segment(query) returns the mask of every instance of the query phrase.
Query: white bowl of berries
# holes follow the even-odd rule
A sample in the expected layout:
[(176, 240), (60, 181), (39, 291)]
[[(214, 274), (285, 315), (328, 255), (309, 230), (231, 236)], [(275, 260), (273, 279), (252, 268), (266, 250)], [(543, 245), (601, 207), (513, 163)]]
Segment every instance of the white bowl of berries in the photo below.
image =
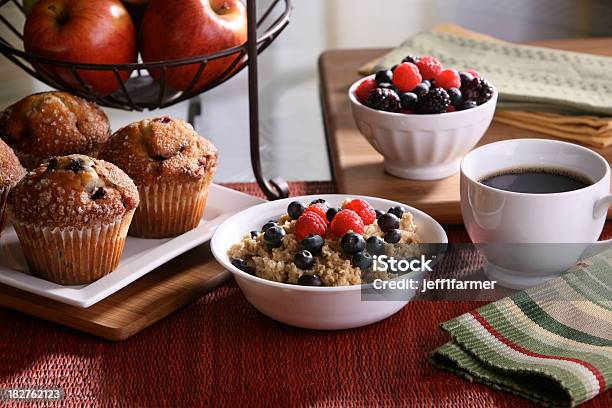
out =
[[(231, 272), (248, 301), (263, 314), (286, 324), (313, 329), (329, 330), (353, 328), (380, 321), (401, 310), (416, 294), (427, 273), (426, 269), (412, 269), (407, 273), (394, 274), (374, 270), (378, 256), (397, 254), (413, 257), (425, 256), (423, 252), (428, 246), (445, 246), (448, 238), (442, 227), (430, 216), (414, 208), (392, 201), (369, 197), (348, 197), (341, 195), (322, 195), (297, 197), (260, 204), (234, 215), (218, 227), (211, 241), (211, 249), (218, 262)], [(381, 289), (382, 282), (400, 282), (413, 281), (419, 287), (401, 288), (395, 290)], [(376, 279), (380, 280), (379, 287), (374, 287)]]
[(418, 180), (436, 180), (458, 173), (462, 157), (476, 146), (490, 125), (495, 111), (498, 93), (495, 87), (473, 70), (459, 72), (453, 69), (443, 69), (434, 57), (420, 57), (406, 57), (403, 62), (388, 70), (383, 70), (356, 82), (348, 89), (353, 115), (358, 128), (369, 142), (384, 158), (384, 167), (387, 172), (397, 177)]

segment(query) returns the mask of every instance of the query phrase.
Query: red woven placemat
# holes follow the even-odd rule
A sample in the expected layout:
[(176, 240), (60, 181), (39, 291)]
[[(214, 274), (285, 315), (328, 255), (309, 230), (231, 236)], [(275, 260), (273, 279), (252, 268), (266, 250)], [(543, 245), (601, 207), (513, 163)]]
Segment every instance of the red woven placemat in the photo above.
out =
[[(472, 384), (452, 374), (434, 369), (427, 361), (428, 353), (449, 339), (437, 326), (442, 322), (479, 306), (479, 302), (413, 302), (396, 315), (382, 322), (359, 329), (331, 332), (319, 332), (288, 327), (265, 317), (248, 304), (234, 283), (229, 283), (123, 343), (110, 343), (49, 323), (4, 309), (0, 309), (0, 387), (54, 386), (64, 388), (67, 396), (60, 406), (213, 406), (310, 406), (315, 405), (337, 407), (351, 406), (396, 405), (483, 407), (488, 406), (513, 407), (532, 405), (524, 400), (482, 385)], [(292, 183), (295, 192), (315, 194), (334, 191), (331, 183)], [(612, 396), (609, 392), (584, 406), (603, 407), (612, 406)], [(467, 237), (462, 227), (447, 228), (452, 241), (465, 241)], [(254, 186), (234, 186), (251, 191)]]

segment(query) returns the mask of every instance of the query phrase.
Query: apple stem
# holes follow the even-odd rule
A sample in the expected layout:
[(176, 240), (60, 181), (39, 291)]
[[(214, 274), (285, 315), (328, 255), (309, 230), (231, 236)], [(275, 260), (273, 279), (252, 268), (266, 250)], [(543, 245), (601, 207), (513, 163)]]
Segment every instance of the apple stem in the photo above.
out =
[(48, 10), (50, 10), (55, 16), (57, 20), (59, 25), (63, 25), (68, 22), (69, 18), (68, 13), (67, 13), (63, 11), (58, 11), (56, 5), (52, 4), (48, 6)]
[(230, 10), (230, 7), (228, 3), (224, 1), (221, 5), (217, 11), (220, 14), (226, 14), (224, 13)]

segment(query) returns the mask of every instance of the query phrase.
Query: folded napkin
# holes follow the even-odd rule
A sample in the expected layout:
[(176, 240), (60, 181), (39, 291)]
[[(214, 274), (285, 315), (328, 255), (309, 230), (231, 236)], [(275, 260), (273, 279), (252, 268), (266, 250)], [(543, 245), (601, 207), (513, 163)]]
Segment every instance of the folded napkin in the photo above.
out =
[(365, 75), (396, 64), (407, 55), (435, 55), (445, 65), (462, 69), (473, 68), (480, 72), (498, 88), (499, 93), (498, 110), (505, 113), (495, 116), (498, 121), (552, 136), (601, 147), (612, 145), (612, 117), (612, 95), (612, 58), (572, 52), (509, 43), (479, 33), (475, 33), (453, 25), (444, 25), (416, 35), (382, 57), (363, 66), (359, 71)]
[(612, 384), (612, 251), (608, 251), (580, 263), (564, 275), (537, 287), (513, 295), (446, 322), (441, 327), (451, 335), (452, 341), (434, 351), (431, 355), (431, 361), (435, 366), (452, 371), (472, 381), (486, 384), (498, 389), (508, 391), (547, 406), (575, 406), (592, 398), (610, 388)]

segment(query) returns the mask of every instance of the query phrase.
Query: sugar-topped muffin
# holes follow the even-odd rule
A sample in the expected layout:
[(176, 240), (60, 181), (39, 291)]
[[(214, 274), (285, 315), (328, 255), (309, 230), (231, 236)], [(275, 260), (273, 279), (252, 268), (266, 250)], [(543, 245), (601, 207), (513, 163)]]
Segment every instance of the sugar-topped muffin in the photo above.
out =
[(22, 178), (25, 172), (16, 156), (10, 147), (0, 139), (0, 234), (6, 222), (6, 214), (5, 210), (9, 192), (14, 185)]
[(32, 169), (53, 156), (61, 156), (71, 154), (83, 154), (96, 157), (102, 147), (107, 141), (111, 134), (109, 120), (103, 111), (94, 103), (65, 92), (44, 92), (28, 96), (9, 107), (0, 113), (0, 136), (15, 152), (24, 166), (28, 169)]
[(81, 155), (71, 155), (60, 157), (54, 157), (27, 174), (9, 193), (8, 210), (30, 268), (35, 275), (60, 284), (85, 284), (96, 280), (114, 270), (118, 265), (133, 214), (139, 203), (137, 188), (130, 178), (113, 164)]
[(160, 238), (177, 236), (196, 227), (200, 221), (205, 207), (209, 189), (217, 166), (217, 150), (211, 142), (198, 134), (188, 122), (164, 116), (158, 118), (143, 120), (124, 127), (113, 134), (106, 147), (101, 153), (100, 157), (115, 164), (127, 173), (134, 181), (138, 187), (141, 203), (136, 212), (130, 231), (130, 235), (148, 238)]

